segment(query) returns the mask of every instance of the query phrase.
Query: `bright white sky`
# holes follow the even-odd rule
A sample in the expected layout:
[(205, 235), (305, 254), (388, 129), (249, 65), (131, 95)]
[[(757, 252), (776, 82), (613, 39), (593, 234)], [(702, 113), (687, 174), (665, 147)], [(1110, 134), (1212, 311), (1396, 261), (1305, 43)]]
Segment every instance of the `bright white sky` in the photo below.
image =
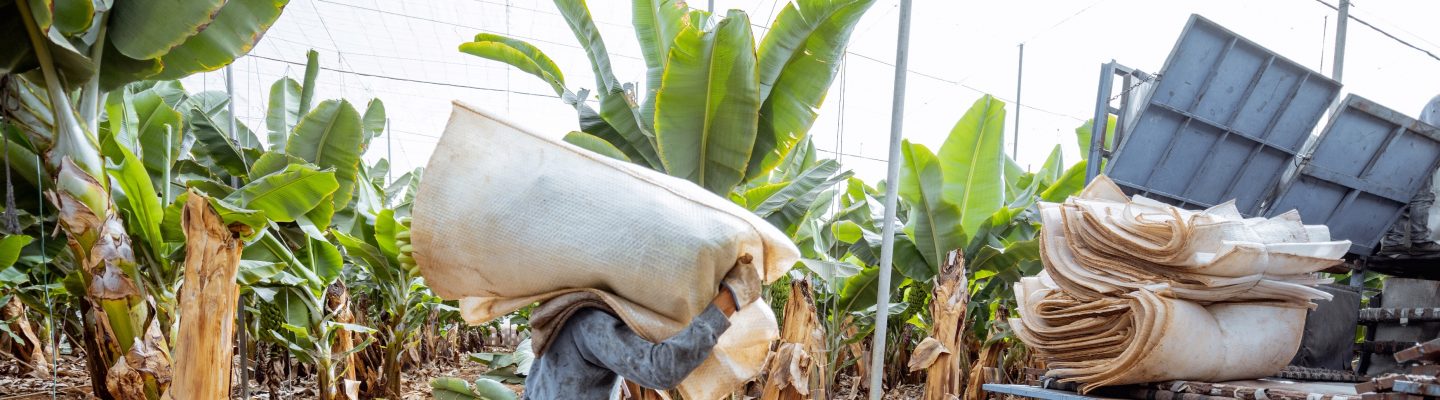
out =
[[(982, 1), (914, 0), (904, 137), (937, 148), (966, 108), (984, 92), (1008, 101), (1007, 152), (1015, 116), (1017, 44), (1026, 43), (1018, 161), (1023, 166), (1037, 166), (1057, 143), (1063, 147), (1067, 163), (1079, 160), (1072, 130), (1093, 113), (1100, 64), (1111, 59), (1148, 72), (1158, 72), (1190, 14), (1198, 13), (1288, 58), (1329, 75), (1333, 54), (1335, 11), (1314, 0), (1214, 0), (1200, 1), (1078, 0)], [(234, 64), (237, 113), (244, 123), (261, 132), (269, 84), (284, 74), (300, 80), (306, 49), (320, 50), (323, 67), (317, 99), (344, 97), (362, 109), (369, 98), (379, 97), (388, 105), (393, 141), (379, 138), (365, 157), (372, 161), (390, 154), (399, 170), (423, 166), (441, 134), (453, 99), (510, 113), (512, 118), (558, 136), (577, 128), (573, 110), (556, 99), (538, 79), (495, 62), (459, 53), (455, 48), (479, 32), (507, 34), (530, 42), (548, 53), (562, 69), (572, 90), (594, 86), (586, 57), (551, 2), (545, 0), (292, 0), (281, 18), (252, 53)], [(883, 179), (887, 152), (899, 0), (878, 0), (854, 32), (841, 79), (837, 79), (812, 131), (820, 148), (869, 181)], [(1413, 116), (1440, 88), (1440, 62), (1351, 20), (1347, 46), (1343, 88)], [(1440, 54), (1440, 2), (1425, 0), (1354, 0), (1352, 14), (1422, 48)], [(630, 22), (629, 0), (589, 0), (621, 80), (643, 83), (645, 70)], [(724, 0), (716, 0), (716, 9), (740, 8), (750, 15), (759, 37), (786, 0)], [(217, 72), (185, 79), (189, 90), (224, 90), (224, 75)], [(706, 7), (705, 0), (696, 0), (691, 6)]]

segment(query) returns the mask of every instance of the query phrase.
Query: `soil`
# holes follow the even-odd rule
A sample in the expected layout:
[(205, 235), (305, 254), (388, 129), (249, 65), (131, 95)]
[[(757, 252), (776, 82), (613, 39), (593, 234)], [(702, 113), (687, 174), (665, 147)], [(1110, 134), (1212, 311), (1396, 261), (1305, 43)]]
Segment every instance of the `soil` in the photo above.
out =
[[(87, 373), (83, 367), (83, 360), (62, 356), (58, 364), (58, 372), (55, 377), (39, 378), (20, 373), (19, 364), (11, 359), (0, 360), (0, 400), (9, 400), (70, 399), (83, 400), (90, 397), (91, 388)], [(52, 387), (56, 393), (52, 398)]]
[[(20, 375), (16, 364), (11, 360), (0, 361), (0, 400), (31, 400), (52, 399), (51, 388), (57, 389), (54, 399), (67, 400), (92, 400), (89, 378), (83, 368), (83, 360), (66, 357), (61, 358), (58, 377), (43, 379)], [(436, 377), (457, 377), (471, 382), (487, 371), (483, 364), (472, 362), (462, 362), (455, 366), (433, 366), (405, 371), (401, 400), (426, 400), (432, 398), (429, 382)], [(288, 400), (315, 398), (314, 379), (299, 379), (282, 386), (277, 398)], [(920, 384), (903, 385), (888, 391), (884, 398), (888, 400), (908, 400), (921, 398), (923, 388)], [(867, 398), (864, 390), (852, 390), (855, 377), (841, 376), (839, 381), (848, 383), (839, 385), (833, 399), (840, 400), (853, 400)], [(249, 400), (268, 400), (272, 397), (266, 388), (252, 383)], [(506, 385), (518, 393), (523, 393), (523, 385)], [(239, 398), (237, 386), (235, 398)]]

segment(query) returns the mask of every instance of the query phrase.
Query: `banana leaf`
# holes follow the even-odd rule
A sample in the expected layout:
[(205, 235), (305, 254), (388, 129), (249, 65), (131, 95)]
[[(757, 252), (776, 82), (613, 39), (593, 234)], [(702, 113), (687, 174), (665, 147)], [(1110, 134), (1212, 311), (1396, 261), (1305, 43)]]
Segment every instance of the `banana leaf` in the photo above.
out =
[(758, 51), (759, 65), (760, 95), (763, 101), (757, 139), (747, 169), (747, 177), (759, 176), (775, 166), (794, 144), (807, 134), (837, 72), (852, 30), (875, 0), (799, 0), (785, 6), (777, 16), (761, 43)]
[(944, 175), (943, 198), (960, 209), (960, 224), (964, 232), (976, 232), (980, 224), (1004, 204), (1004, 193), (1005, 189), (1003, 144), (1005, 111), (1003, 103), (991, 96), (986, 95), (979, 98), (956, 124), (938, 153), (940, 166)]
[(347, 100), (327, 100), (322, 102), (304, 117), (296, 127), (286, 146), (286, 153), (313, 163), (322, 168), (333, 168), (339, 186), (334, 195), (333, 202), (336, 209), (344, 209), (350, 204), (356, 185), (361, 155), (360, 149), (364, 134), (360, 115)]
[(712, 31), (704, 32), (693, 26), (686, 26), (676, 37), (658, 94), (655, 127), (657, 145), (666, 170), (669, 174), (689, 180), (716, 193), (725, 194), (745, 178), (746, 167), (756, 136), (756, 125), (760, 103), (753, 43), (748, 17), (741, 11), (733, 10)]

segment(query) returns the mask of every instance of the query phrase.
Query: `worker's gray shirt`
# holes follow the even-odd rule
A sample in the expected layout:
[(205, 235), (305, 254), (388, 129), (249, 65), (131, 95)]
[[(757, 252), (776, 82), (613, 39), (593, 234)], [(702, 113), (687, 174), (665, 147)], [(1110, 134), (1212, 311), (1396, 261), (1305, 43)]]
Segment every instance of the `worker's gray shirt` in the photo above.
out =
[(730, 325), (726, 316), (712, 305), (694, 319), (687, 328), (660, 343), (653, 343), (639, 336), (615, 316), (599, 309), (584, 309), (574, 314), (535, 362), (525, 382), (524, 398), (532, 400), (567, 399), (608, 399), (617, 381), (617, 375), (645, 387), (660, 389), (673, 389), (707, 358), (718, 338)]

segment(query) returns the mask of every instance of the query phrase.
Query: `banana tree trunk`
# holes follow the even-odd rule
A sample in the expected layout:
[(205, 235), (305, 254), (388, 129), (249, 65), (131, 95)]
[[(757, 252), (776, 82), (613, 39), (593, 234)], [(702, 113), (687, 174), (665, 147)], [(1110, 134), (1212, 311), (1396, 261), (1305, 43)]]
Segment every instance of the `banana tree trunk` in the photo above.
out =
[(184, 270), (185, 275), (179, 298), (180, 314), (180, 331), (185, 339), (176, 341), (175, 380), (166, 394), (165, 399), (225, 399), (229, 397), (233, 347), (231, 341), (236, 332), (235, 317), (239, 288), (236, 279), (243, 243), (225, 224), (204, 195), (192, 191), (182, 211), (182, 226), (186, 236)]
[[(982, 400), (986, 398), (986, 394), (983, 389), (983, 383), (1002, 383), (991, 379), (996, 375), (1002, 360), (1003, 353), (1008, 347), (1008, 341), (993, 341), (982, 346), (976, 361), (971, 368), (965, 390), (964, 400)], [(994, 321), (1008, 321), (1008, 311), (1002, 306), (997, 310)], [(998, 334), (996, 330), (992, 328), (991, 335)]]
[(402, 382), (401, 373), (403, 361), (402, 356), (404, 346), (393, 333), (390, 339), (387, 343), (385, 350), (385, 359), (383, 365), (383, 380), (385, 397), (400, 399)]
[[(355, 368), (357, 355), (351, 352), (355, 345), (353, 335), (348, 329), (342, 329), (337, 332), (335, 341), (331, 347), (331, 355), (349, 354), (342, 358), (332, 359), (330, 363), (337, 363), (342, 369), (338, 375), (338, 382), (328, 382), (331, 392), (330, 397), (321, 397), (327, 400), (335, 398), (339, 395), (343, 395), (347, 398), (353, 400), (358, 397), (358, 383)], [(348, 289), (341, 280), (337, 280), (326, 289), (325, 304), (327, 312), (335, 315), (334, 322), (349, 324), (354, 324), (355, 318), (350, 307), (350, 298)]]
[(781, 332), (781, 340), (777, 349), (771, 356), (763, 393), (760, 399), (773, 400), (829, 399), (822, 381), (825, 376), (826, 359), (823, 352), (824, 334), (814, 305), (813, 292), (810, 281), (803, 279), (791, 280), (790, 296), (784, 310), (784, 325)]
[(12, 297), (6, 304), (0, 305), (0, 323), (10, 320), (8, 330), (20, 339), (16, 340), (10, 335), (0, 335), (0, 352), (4, 352), (19, 361), (22, 370), (37, 378), (49, 378), (51, 373), (49, 359), (45, 345), (34, 332), (27, 316), (25, 307), (18, 297)]
[(964, 323), (969, 298), (963, 255), (957, 250), (949, 252), (934, 285), (934, 295), (931, 305), (933, 323), (931, 336), (923, 340), (916, 348), (908, 366), (911, 371), (925, 369), (927, 374), (923, 399), (940, 400), (954, 399), (961, 395), (964, 385), (965, 359), (969, 354), (963, 343)]
[(622, 399), (633, 400), (671, 400), (670, 396), (664, 392), (644, 387), (634, 382), (627, 380), (623, 380)]
[[(95, 115), (81, 116), (77, 112), (70, 93), (63, 87), (44, 35), (33, 18), (20, 18), (24, 24), (43, 77), (45, 97), (51, 119), (36, 142), (47, 144), (44, 153), (46, 171), (50, 173), (47, 197), (54, 207), (76, 265), (83, 273), (87, 313), (94, 317), (94, 340), (88, 345), (96, 355), (87, 366), (99, 390), (118, 400), (157, 399), (170, 383), (168, 347), (157, 329), (145, 329), (153, 316), (136, 278), (137, 266), (130, 239), (110, 192), (104, 162), (94, 130)], [(98, 87), (91, 86), (79, 94), (88, 104), (98, 98)], [(23, 15), (33, 15), (28, 1), (15, 2)], [(99, 59), (99, 51), (91, 56)]]
[[(869, 342), (868, 340), (855, 340), (846, 347), (851, 359), (861, 360), (861, 362), (854, 363), (855, 372), (851, 392), (857, 393), (868, 389), (869, 381), (869, 363), (862, 360), (870, 360), (870, 354), (865, 344)], [(846, 316), (842, 325), (845, 326), (845, 337), (854, 338), (859, 334), (859, 327), (856, 325), (854, 316)]]

